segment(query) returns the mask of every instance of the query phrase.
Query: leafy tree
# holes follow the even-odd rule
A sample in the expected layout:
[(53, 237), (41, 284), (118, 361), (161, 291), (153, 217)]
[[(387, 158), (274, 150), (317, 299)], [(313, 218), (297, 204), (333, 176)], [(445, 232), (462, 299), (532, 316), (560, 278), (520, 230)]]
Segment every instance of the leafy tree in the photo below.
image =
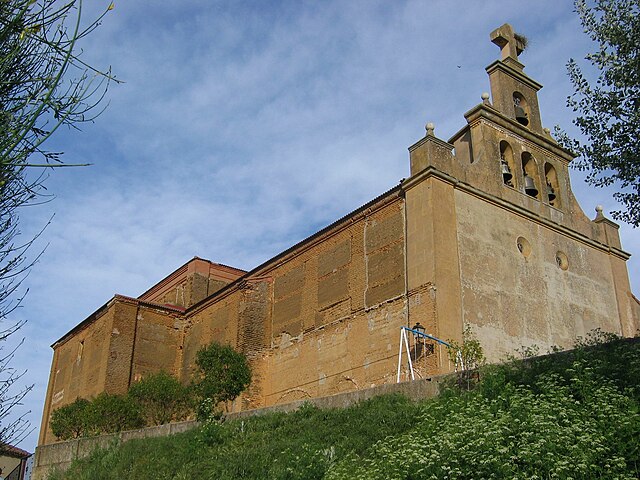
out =
[(125, 395), (116, 395), (103, 392), (96, 397), (91, 401), (87, 411), (87, 429), (86, 434), (91, 435), (99, 435), (144, 427), (144, 421), (138, 404), (131, 398)]
[[(211, 413), (217, 404), (235, 399), (249, 384), (251, 380), (251, 370), (244, 355), (237, 352), (229, 345), (222, 345), (215, 342), (202, 348), (196, 354), (196, 363), (198, 370), (195, 381), (195, 390), (204, 401), (204, 405), (208, 405), (206, 413)], [(199, 411), (199, 416), (202, 417), (205, 412)]]
[(150, 375), (135, 383), (131, 386), (128, 393), (139, 405), (147, 425), (160, 425), (186, 419), (191, 411), (191, 393), (189, 388), (184, 386), (176, 379), (164, 371)]
[[(98, 26), (102, 16), (84, 28), (80, 26), (82, 0), (1, 0), (0, 5), (0, 344), (4, 344), (25, 322), (9, 318), (25, 297), (19, 286), (35, 260), (27, 256), (34, 239), (19, 242), (18, 213), (20, 208), (37, 202), (42, 193), (46, 167), (62, 166), (60, 153), (45, 150), (44, 145), (60, 126), (76, 127), (80, 123), (92, 120), (99, 112), (98, 107), (112, 78), (109, 73), (101, 73), (89, 66), (77, 56), (78, 42)], [(24, 416), (12, 417), (12, 410), (20, 405), (31, 386), (14, 391), (23, 373), (10, 366), (15, 349), (3, 353), (0, 345), (0, 444), (18, 443), (28, 432), (29, 425)], [(114, 7), (110, 4), (104, 13)]]
[(640, 0), (595, 0), (592, 6), (585, 0), (575, 0), (574, 7), (579, 16), (585, 33), (598, 45), (598, 50), (585, 57), (600, 74), (594, 84), (589, 81), (576, 61), (572, 58), (568, 63), (568, 73), (575, 90), (566, 103), (578, 115), (573, 122), (589, 142), (584, 143), (570, 138), (563, 130), (557, 129), (561, 143), (582, 157), (575, 163), (579, 169), (588, 171), (587, 183), (599, 187), (619, 185), (622, 190), (612, 195), (624, 206), (622, 210), (613, 212), (614, 218), (627, 222), (636, 227), (640, 226)]
[(50, 422), (51, 430), (55, 436), (62, 440), (67, 440), (80, 437), (86, 434), (89, 415), (90, 402), (82, 398), (78, 398), (72, 403), (54, 410), (52, 414)]

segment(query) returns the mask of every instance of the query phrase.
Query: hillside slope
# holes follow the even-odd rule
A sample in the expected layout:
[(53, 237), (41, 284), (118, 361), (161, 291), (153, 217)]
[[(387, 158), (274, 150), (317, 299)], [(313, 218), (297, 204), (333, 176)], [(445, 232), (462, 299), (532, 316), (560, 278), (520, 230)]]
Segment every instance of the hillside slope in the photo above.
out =
[(499, 366), (488, 366), (481, 370), (479, 383), (469, 391), (454, 385), (438, 398), (418, 403), (396, 396), (380, 397), (343, 410), (321, 410), (307, 405), (291, 414), (278, 413), (220, 424), (209, 424), (199, 429), (175, 436), (134, 441), (96, 452), (90, 457), (76, 462), (64, 475), (52, 475), (51, 480), (74, 479), (275, 479), (334, 479), (555, 478), (640, 478), (640, 339), (610, 341), (605, 335), (597, 334), (578, 343), (574, 350), (541, 357), (513, 360)]

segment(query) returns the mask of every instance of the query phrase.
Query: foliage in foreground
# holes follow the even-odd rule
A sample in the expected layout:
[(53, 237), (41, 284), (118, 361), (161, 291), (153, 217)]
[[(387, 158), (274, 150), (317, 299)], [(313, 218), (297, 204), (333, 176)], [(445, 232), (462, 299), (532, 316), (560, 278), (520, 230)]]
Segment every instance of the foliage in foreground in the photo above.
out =
[(219, 419), (222, 415), (218, 408), (220, 404), (234, 399), (249, 385), (251, 378), (251, 372), (245, 356), (237, 352), (230, 346), (214, 342), (203, 347), (197, 352), (196, 361), (198, 368), (192, 385), (184, 386), (175, 378), (163, 371), (148, 375), (132, 385), (126, 395), (113, 395), (102, 393), (92, 400), (78, 399), (72, 403), (54, 410), (50, 423), (52, 433), (61, 440), (111, 433), (148, 426), (153, 426), (186, 419), (192, 416), (196, 405), (198, 419), (206, 421)]
[(251, 383), (251, 371), (246, 358), (243, 354), (237, 352), (230, 346), (214, 342), (203, 347), (197, 352), (195, 362), (198, 368), (194, 381), (194, 388), (201, 401), (197, 413), (200, 420), (207, 420), (211, 415), (218, 416), (216, 409), (218, 405), (235, 399)]
[(452, 388), (436, 399), (415, 403), (398, 396), (380, 397), (348, 409), (324, 411), (308, 406), (292, 414), (275, 414), (224, 423), (209, 423), (200, 429), (172, 437), (134, 441), (93, 453), (92, 457), (75, 463), (66, 475), (54, 475), (51, 480), (70, 479), (205, 479), (359, 479), (522, 478), (637, 478), (640, 474), (640, 452), (637, 440), (640, 436), (640, 342), (621, 339), (601, 345), (598, 340), (589, 339), (579, 342), (576, 350), (540, 358), (512, 361), (507, 364), (483, 368), (480, 382), (472, 392)]
[(559, 131), (559, 141), (582, 157), (574, 163), (579, 169), (588, 171), (587, 183), (599, 187), (616, 185), (622, 189), (612, 195), (622, 204), (622, 210), (613, 212), (614, 218), (627, 222), (636, 227), (640, 226), (640, 57), (638, 50), (640, 43), (640, 0), (574, 0), (575, 9), (579, 16), (585, 33), (597, 44), (597, 50), (585, 57), (599, 77), (592, 83), (575, 60), (571, 59), (567, 65), (569, 76), (575, 90), (566, 103), (577, 115), (573, 122), (587, 140), (586, 144), (570, 138), (566, 133)]
[(93, 435), (100, 435), (124, 430), (140, 428), (145, 425), (140, 406), (133, 398), (125, 395), (114, 395), (103, 392), (91, 401), (80, 398), (70, 404), (54, 410), (50, 423), (52, 432), (60, 439), (65, 440)]
[(172, 421), (180, 421), (186, 419), (191, 412), (192, 402), (190, 389), (166, 372), (162, 371), (155, 374), (150, 375), (135, 383), (130, 388), (128, 394), (139, 406), (146, 425), (151, 426), (166, 424)]
[(26, 293), (20, 285), (39, 256), (32, 253), (35, 238), (28, 239), (20, 238), (19, 213), (24, 207), (42, 202), (47, 175), (43, 168), (61, 166), (61, 152), (46, 151), (46, 143), (60, 126), (76, 127), (100, 114), (100, 104), (111, 78), (108, 73), (102, 74), (79, 58), (82, 52), (80, 41), (98, 26), (103, 15), (84, 28), (80, 26), (82, 0), (1, 0), (0, 6), (0, 444), (18, 444), (31, 430), (26, 414), (16, 413), (33, 386), (22, 386), (24, 373), (11, 365), (15, 351), (22, 343), (14, 334), (25, 324), (15, 316)]

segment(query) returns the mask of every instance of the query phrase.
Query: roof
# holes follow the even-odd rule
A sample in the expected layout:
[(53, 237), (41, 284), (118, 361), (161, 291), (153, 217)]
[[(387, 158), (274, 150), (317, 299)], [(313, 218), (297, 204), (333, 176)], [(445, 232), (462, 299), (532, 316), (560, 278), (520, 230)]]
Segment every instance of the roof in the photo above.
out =
[(247, 273), (245, 270), (218, 263), (196, 256), (194, 257), (153, 285), (136, 298), (143, 300), (147, 300), (157, 291), (174, 281), (179, 280), (182, 276), (186, 274), (191, 264), (198, 262), (206, 263), (210, 268), (219, 272), (219, 273), (226, 272), (232, 275), (231, 281)]
[(17, 458), (26, 458), (32, 455), (30, 452), (24, 450), (14, 446), (5, 444), (6, 445), (0, 445), (0, 455), (5, 456), (9, 456)]
[(333, 229), (362, 213), (376, 204), (395, 195), (403, 195), (403, 187), (402, 182), (406, 179), (402, 179), (399, 184), (395, 186), (354, 210), (343, 216), (329, 225), (316, 232), (254, 268), (246, 273), (242, 276), (205, 298), (187, 308), (184, 312), (191, 312), (199, 309), (208, 302), (215, 298), (223, 295), (243, 282), (255, 276), (262, 270), (272, 264), (274, 264), (293, 252), (298, 250), (311, 243)]

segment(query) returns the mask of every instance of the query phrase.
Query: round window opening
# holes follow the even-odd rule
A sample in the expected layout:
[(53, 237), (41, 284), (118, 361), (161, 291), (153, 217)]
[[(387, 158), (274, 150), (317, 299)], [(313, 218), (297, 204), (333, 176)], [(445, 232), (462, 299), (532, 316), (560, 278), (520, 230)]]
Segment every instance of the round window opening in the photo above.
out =
[(563, 270), (567, 270), (569, 265), (567, 256), (564, 252), (558, 251), (556, 254), (555, 260), (558, 267)]
[(530, 255), (532, 250), (531, 245), (528, 240), (523, 237), (518, 237), (516, 243), (517, 248), (520, 253), (526, 258)]

